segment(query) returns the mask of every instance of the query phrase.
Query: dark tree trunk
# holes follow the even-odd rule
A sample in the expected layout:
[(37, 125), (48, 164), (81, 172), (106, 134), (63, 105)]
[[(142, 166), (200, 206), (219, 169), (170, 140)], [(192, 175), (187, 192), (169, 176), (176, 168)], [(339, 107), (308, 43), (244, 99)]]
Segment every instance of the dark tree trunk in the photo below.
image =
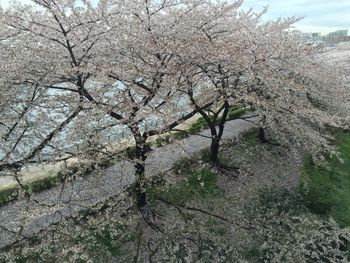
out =
[(146, 204), (146, 193), (144, 188), (145, 186), (145, 176), (144, 172), (145, 168), (145, 163), (141, 161), (143, 160), (137, 159), (136, 162), (135, 166), (136, 180), (134, 188), (135, 196), (136, 200), (136, 204), (139, 209), (142, 207), (144, 207)]
[(218, 156), (220, 144), (220, 138), (216, 137), (218, 136), (213, 136), (211, 140), (210, 153), (209, 157), (209, 161), (214, 165), (219, 165), (219, 161)]
[(134, 191), (136, 202), (136, 204), (139, 209), (147, 205), (146, 199), (145, 184), (146, 179), (145, 174), (145, 162), (147, 158), (147, 154), (150, 149), (148, 145), (146, 144), (147, 140), (147, 136), (144, 134), (142, 135), (137, 124), (135, 124), (129, 127), (133, 134), (135, 141), (135, 151), (134, 162), (136, 181), (135, 179)]
[(267, 138), (266, 137), (265, 129), (263, 127), (259, 127), (258, 133), (257, 137), (260, 142), (264, 144), (267, 144), (275, 146), (280, 146), (280, 143), (274, 141), (270, 141), (272, 140)]
[(135, 172), (136, 178), (133, 191), (135, 199), (135, 204), (137, 208), (141, 214), (145, 222), (153, 229), (157, 231), (162, 231), (162, 229), (157, 225), (156, 220), (156, 216), (149, 205), (147, 201), (147, 195), (145, 187), (146, 182), (145, 169), (145, 162), (147, 158), (147, 154), (150, 150), (150, 148), (147, 144), (147, 133), (141, 134), (137, 125), (130, 126), (130, 128), (133, 133), (136, 145), (134, 161), (135, 163)]
[(259, 139), (261, 143), (266, 143), (269, 141), (266, 139), (265, 130), (263, 127), (259, 127), (258, 134), (258, 139)]
[(146, 140), (142, 139), (140, 140), (136, 140), (135, 160), (135, 176), (136, 174), (135, 191), (136, 203), (139, 209), (145, 206), (147, 202), (146, 201), (145, 183), (146, 179), (145, 174), (145, 163), (147, 156), (148, 148), (146, 144)]
[(223, 113), (218, 124), (218, 133), (215, 126), (217, 124), (216, 121), (210, 127), (212, 139), (211, 138), (210, 155), (210, 161), (213, 165), (218, 166), (220, 165), (218, 155), (219, 153), (220, 143), (224, 130), (224, 126), (227, 120), (227, 118), (229, 110), (229, 104), (226, 100), (225, 102), (222, 109), (223, 109)]
[(267, 140), (264, 127), (263, 127), (266, 121), (266, 116), (264, 115), (261, 116), (259, 131), (258, 129), (258, 135), (257, 137), (261, 143), (268, 143), (269, 141)]

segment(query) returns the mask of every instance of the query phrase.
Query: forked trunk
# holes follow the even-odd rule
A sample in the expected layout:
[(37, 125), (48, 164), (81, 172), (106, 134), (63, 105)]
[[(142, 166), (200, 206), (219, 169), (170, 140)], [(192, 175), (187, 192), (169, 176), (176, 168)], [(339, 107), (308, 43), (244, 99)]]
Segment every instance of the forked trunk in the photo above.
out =
[[(216, 121), (212, 123), (209, 125), (211, 133), (211, 139), (210, 154), (209, 159), (211, 163), (215, 166), (220, 166), (220, 163), (218, 155), (219, 153), (220, 143), (224, 130), (225, 123), (226, 123), (229, 110), (229, 104), (226, 100), (225, 102), (222, 109), (223, 109), (223, 113), (218, 123), (218, 127), (216, 127)], [(218, 115), (221, 110), (216, 114)]]

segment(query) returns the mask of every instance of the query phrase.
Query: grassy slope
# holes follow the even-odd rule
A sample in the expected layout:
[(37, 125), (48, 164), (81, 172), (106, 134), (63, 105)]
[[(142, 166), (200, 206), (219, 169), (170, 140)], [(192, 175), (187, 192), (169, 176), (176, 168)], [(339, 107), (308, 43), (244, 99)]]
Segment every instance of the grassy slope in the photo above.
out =
[(307, 205), (315, 212), (322, 214), (331, 214), (339, 224), (343, 226), (350, 226), (350, 133), (339, 133), (336, 137), (336, 144), (339, 150), (341, 160), (335, 157), (328, 158), (327, 163), (323, 166), (317, 166), (313, 164), (309, 158), (305, 160), (303, 172), (302, 187), (306, 200)]

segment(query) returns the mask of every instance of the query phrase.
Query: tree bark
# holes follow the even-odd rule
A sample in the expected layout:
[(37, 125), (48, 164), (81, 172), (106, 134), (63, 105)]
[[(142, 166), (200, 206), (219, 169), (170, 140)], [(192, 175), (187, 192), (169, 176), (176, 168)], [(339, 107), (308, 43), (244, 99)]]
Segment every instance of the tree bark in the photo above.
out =
[[(218, 155), (219, 154), (220, 142), (224, 131), (224, 127), (225, 123), (226, 123), (230, 105), (229, 104), (226, 100), (223, 106), (223, 113), (218, 124), (218, 133), (215, 126), (216, 124), (216, 120), (211, 126), (210, 124), (211, 137), (212, 135), (210, 150), (210, 156), (209, 160), (213, 165), (218, 166), (220, 165)], [(219, 114), (221, 110), (220, 111), (216, 113)]]
[(263, 127), (259, 127), (258, 135), (258, 139), (259, 139), (261, 143), (266, 143), (269, 141), (266, 139), (265, 130)]
[(263, 127), (266, 121), (266, 116), (264, 115), (262, 115), (260, 120), (260, 124), (259, 127), (260, 125), (258, 132), (258, 136), (257, 136), (260, 142), (263, 143), (268, 143), (269, 141), (267, 140), (264, 127)]
[(153, 230), (158, 231), (162, 231), (161, 226), (160, 228), (156, 222), (156, 216), (147, 201), (147, 195), (145, 187), (146, 182), (145, 169), (145, 162), (147, 158), (147, 154), (150, 150), (150, 146), (147, 143), (147, 133), (141, 133), (136, 123), (129, 127), (133, 134), (136, 144), (134, 161), (135, 173), (136, 178), (133, 190), (135, 199), (135, 204), (138, 210), (142, 216), (144, 220)]
[(219, 165), (218, 155), (219, 151), (219, 146), (220, 148), (219, 142), (220, 144), (220, 138), (217, 137), (219, 136), (213, 136), (211, 140), (210, 153), (209, 159), (212, 164), (215, 165)]
[(146, 138), (143, 138), (139, 132), (137, 135), (134, 135), (136, 143), (135, 156), (135, 166), (134, 164), (135, 170), (136, 179), (135, 183), (134, 192), (135, 192), (136, 204), (139, 209), (143, 207), (147, 204), (146, 200), (145, 183), (146, 179), (145, 174), (145, 162), (147, 158), (147, 152), (149, 151), (149, 147), (146, 143)]

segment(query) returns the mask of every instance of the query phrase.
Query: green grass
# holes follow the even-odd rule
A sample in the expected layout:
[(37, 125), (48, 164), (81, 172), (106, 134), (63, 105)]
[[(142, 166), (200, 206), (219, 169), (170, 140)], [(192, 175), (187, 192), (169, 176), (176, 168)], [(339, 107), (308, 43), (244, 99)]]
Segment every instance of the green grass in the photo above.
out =
[[(188, 132), (191, 133), (197, 133), (204, 129), (208, 128), (208, 124), (204, 118), (203, 117), (199, 117), (197, 120), (192, 123), (188, 129)], [(213, 120), (213, 117), (211, 117), (211, 120)]]
[(152, 143), (151, 141), (151, 146), (157, 147), (157, 148), (167, 144), (170, 142), (170, 137), (171, 136), (167, 135), (163, 137), (160, 137), (156, 138)]
[(0, 192), (0, 207), (3, 204), (10, 202), (17, 199), (18, 195), (18, 189), (14, 188), (15, 189), (10, 189), (4, 190)]
[(251, 107), (247, 107), (239, 105), (238, 106), (234, 106), (230, 108), (227, 119), (229, 120), (233, 120), (238, 118), (242, 116), (242, 115), (246, 113), (255, 111), (255, 109)]
[(183, 180), (176, 184), (165, 186), (165, 181), (159, 181), (155, 184), (148, 185), (147, 191), (151, 198), (154, 199), (162, 198), (176, 204), (183, 205), (187, 202), (192, 200), (196, 200), (212, 198), (219, 197), (223, 195), (223, 191), (217, 184), (217, 179), (215, 174), (209, 170), (205, 169), (199, 170), (189, 170), (185, 171), (185, 175)]
[[(35, 193), (43, 190), (48, 189), (59, 184), (64, 180), (64, 176), (66, 176), (61, 172), (59, 172), (56, 176), (52, 176), (28, 183), (24, 185), (28, 193)], [(5, 190), (0, 192), (0, 206), (9, 202), (16, 200), (18, 197), (18, 192), (19, 192), (18, 188), (10, 188), (12, 189)]]
[(33, 181), (33, 182), (26, 185), (27, 190), (29, 193), (33, 193), (41, 191), (44, 189), (48, 189), (55, 186), (59, 184), (63, 181), (65, 176), (62, 172), (58, 172), (56, 176), (48, 177), (37, 181)]
[(195, 163), (193, 159), (184, 157), (185, 158), (181, 158), (175, 162), (172, 168), (175, 172), (179, 174), (184, 173), (190, 173), (193, 168), (195, 164)]
[(189, 136), (187, 132), (185, 131), (181, 131), (177, 132), (174, 132), (172, 135), (174, 138), (175, 139), (179, 140), (185, 138)]
[(337, 146), (340, 153), (341, 161), (336, 157), (328, 157), (326, 165), (318, 166), (313, 163), (310, 157), (305, 159), (303, 169), (303, 175), (300, 188), (305, 198), (305, 201), (308, 207), (314, 212), (321, 214), (325, 214), (333, 216), (338, 223), (342, 226), (350, 226), (350, 134), (342, 132), (337, 134), (335, 143)]

